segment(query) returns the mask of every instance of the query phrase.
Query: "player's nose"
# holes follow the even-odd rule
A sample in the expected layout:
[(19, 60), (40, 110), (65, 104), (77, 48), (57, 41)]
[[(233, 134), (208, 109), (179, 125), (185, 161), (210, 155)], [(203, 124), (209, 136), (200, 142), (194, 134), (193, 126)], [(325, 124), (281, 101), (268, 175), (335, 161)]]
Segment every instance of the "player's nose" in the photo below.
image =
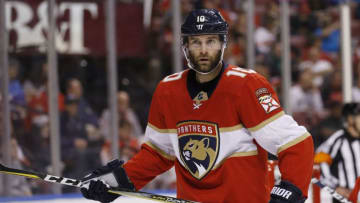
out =
[(204, 55), (205, 54), (206, 54), (208, 50), (207, 51), (207, 47), (206, 44), (202, 43), (204, 44), (201, 44), (200, 49), (200, 54)]

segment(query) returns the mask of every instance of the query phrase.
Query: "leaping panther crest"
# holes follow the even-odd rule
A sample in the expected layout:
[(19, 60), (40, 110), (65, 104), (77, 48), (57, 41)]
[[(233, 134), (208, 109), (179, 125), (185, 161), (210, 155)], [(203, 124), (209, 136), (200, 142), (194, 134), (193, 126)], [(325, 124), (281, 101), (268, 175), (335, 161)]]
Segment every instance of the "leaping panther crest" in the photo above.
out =
[(207, 136), (201, 135), (187, 134), (179, 137), (179, 144), (180, 156), (184, 164), (187, 169), (195, 178), (200, 179), (204, 177), (207, 173), (211, 171), (211, 170), (215, 164), (217, 158), (218, 152), (219, 141), (218, 136), (208, 135)]

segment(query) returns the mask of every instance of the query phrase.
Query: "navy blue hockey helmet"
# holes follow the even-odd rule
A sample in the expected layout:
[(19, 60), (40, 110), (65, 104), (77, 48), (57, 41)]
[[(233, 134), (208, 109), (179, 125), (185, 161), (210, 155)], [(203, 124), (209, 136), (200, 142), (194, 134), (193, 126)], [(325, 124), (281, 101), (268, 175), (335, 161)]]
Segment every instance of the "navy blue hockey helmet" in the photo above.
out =
[(221, 15), (220, 12), (215, 9), (198, 9), (200, 10), (195, 10), (190, 13), (186, 18), (184, 23), (182, 24), (181, 28), (181, 32), (182, 36), (197, 35), (210, 34), (214, 34), (227, 35), (228, 33), (228, 25), (227, 23)]
[(350, 115), (355, 115), (360, 114), (360, 103), (352, 102), (344, 104), (343, 108), (342, 109), (342, 116), (345, 118)]
[(203, 72), (197, 69), (194, 65), (189, 56), (189, 51), (186, 45), (188, 36), (199, 35), (206, 35), (215, 34), (219, 35), (222, 42), (223, 43), (219, 60), (216, 66), (223, 60), (224, 51), (226, 47), (227, 40), (228, 28), (229, 27), (227, 23), (221, 15), (220, 12), (215, 9), (199, 9), (191, 12), (186, 18), (184, 22), (181, 27), (182, 43), (182, 48), (189, 67), (195, 71), (201, 74), (208, 74), (215, 70), (214, 68), (207, 72)]

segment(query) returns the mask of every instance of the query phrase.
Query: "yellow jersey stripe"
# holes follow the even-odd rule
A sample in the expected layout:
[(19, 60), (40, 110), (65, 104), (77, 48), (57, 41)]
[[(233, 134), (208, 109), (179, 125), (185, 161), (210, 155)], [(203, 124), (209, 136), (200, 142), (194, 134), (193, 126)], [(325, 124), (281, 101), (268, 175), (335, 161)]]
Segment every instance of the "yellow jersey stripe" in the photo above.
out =
[(311, 135), (308, 132), (303, 135), (284, 145), (278, 148), (278, 152), (277, 152), (278, 154), (283, 151), (301, 142)]
[[(149, 123), (148, 122), (148, 126), (154, 130), (160, 133), (172, 133), (177, 134), (177, 130), (175, 129), (162, 129), (158, 128), (155, 126)], [(243, 128), (243, 125), (239, 124), (234, 126), (228, 127), (219, 128), (220, 132), (229, 132), (239, 130)]]
[(173, 161), (176, 159), (174, 156), (169, 155), (165, 152), (150, 142), (145, 142), (146, 146), (147, 145), (157, 152), (162, 156), (165, 158), (170, 160)]
[(253, 127), (249, 128), (248, 129), (252, 132), (256, 131), (262, 128), (266, 125), (282, 116), (283, 115), (285, 114), (284, 111), (282, 111), (269, 118), (257, 125)]
[(227, 157), (221, 161), (221, 162), (214, 166), (212, 170), (214, 170), (221, 166), (227, 159), (235, 157), (253, 156), (257, 155), (258, 154), (257, 150), (253, 150), (255, 151), (243, 152), (237, 152)]

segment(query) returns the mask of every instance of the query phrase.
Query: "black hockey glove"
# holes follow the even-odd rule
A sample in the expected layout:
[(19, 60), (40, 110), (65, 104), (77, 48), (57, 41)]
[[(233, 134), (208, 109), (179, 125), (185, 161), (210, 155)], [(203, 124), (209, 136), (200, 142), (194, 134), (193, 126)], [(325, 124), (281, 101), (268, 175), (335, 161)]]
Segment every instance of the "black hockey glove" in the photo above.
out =
[(86, 176), (82, 179), (81, 193), (85, 198), (102, 202), (102, 203), (106, 203), (114, 201), (119, 195), (108, 193), (108, 190), (113, 189), (128, 189), (134, 191), (136, 190), (134, 186), (129, 179), (123, 167), (123, 161), (113, 160), (106, 165), (100, 168), (95, 170), (91, 173)]
[(271, 193), (271, 198), (269, 202), (270, 203), (304, 203), (305, 201), (305, 199), (302, 194), (301, 190), (294, 185), (289, 182), (285, 181), (281, 181), (280, 184), (281, 185), (275, 185), (272, 190)]

